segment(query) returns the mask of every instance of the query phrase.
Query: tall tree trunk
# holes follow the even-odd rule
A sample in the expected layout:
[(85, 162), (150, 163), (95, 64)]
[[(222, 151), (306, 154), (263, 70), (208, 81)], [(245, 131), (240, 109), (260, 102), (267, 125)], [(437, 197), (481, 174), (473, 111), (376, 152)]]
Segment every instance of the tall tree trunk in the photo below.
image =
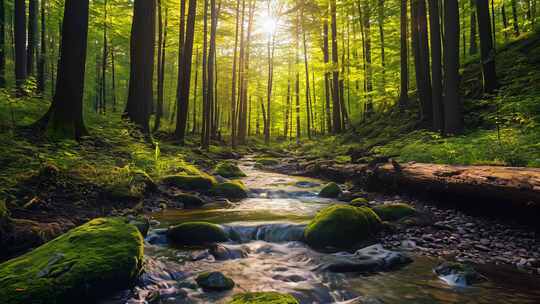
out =
[(503, 31), (505, 42), (508, 42), (508, 23), (504, 2), (501, 6), (501, 13), (503, 25)]
[[(269, 145), (270, 141), (270, 137), (271, 129), (270, 131), (271, 119), (271, 104), (273, 84), (274, 55), (275, 44), (274, 42), (275, 36), (274, 38), (274, 33), (269, 33), (268, 37), (267, 46), (268, 72), (267, 95), (267, 112), (264, 132), (265, 138), (265, 144)], [(270, 0), (268, 2), (268, 14), (270, 14)]]
[(15, 51), (15, 75), (16, 85), (18, 89), (18, 94), (21, 95), (23, 94), (22, 87), (27, 77), (27, 65), (26, 42), (26, 1), (22, 0), (16, 0), (15, 3), (14, 21)]
[(477, 41), (477, 26), (476, 15), (475, 0), (471, 0), (470, 3), (470, 35), (469, 50), (469, 54), (472, 55), (476, 54), (478, 52)]
[[(440, 25), (439, 8), (439, 0), (428, 0), (429, 4), (429, 18), (430, 26), (431, 48), (431, 61), (432, 83), (433, 118), (433, 129), (437, 131), (442, 131), (444, 126), (443, 117), (442, 90), (442, 86), (441, 45)], [(445, 21), (448, 17), (446, 15)]]
[(165, 60), (165, 56), (167, 33), (167, 28), (168, 10), (169, 9), (165, 8), (165, 24), (164, 24), (162, 11), (163, 9), (161, 0), (158, 0), (158, 54), (157, 73), (158, 71), (157, 80), (157, 104), (155, 116), (155, 120), (153, 132), (157, 132), (159, 130), (161, 123), (161, 119), (163, 115), (164, 102)]
[(197, 48), (196, 51), (195, 58), (196, 56), (195, 65), (195, 73), (194, 84), (193, 111), (193, 120), (192, 118), (193, 123), (192, 130), (192, 134), (196, 134), (197, 130), (197, 108), (198, 88), (197, 90), (198, 82), (198, 78), (199, 62), (200, 64), (199, 57), (199, 48)]
[(341, 133), (342, 129), (341, 121), (342, 122), (340, 105), (339, 88), (339, 71), (338, 64), (339, 66), (338, 58), (337, 29), (336, 6), (336, 0), (330, 0), (331, 23), (332, 51), (333, 75), (333, 92), (332, 96), (333, 102), (333, 134)]
[[(178, 86), (179, 88), (177, 96), (177, 110), (175, 136), (182, 144), (184, 140), (187, 124), (187, 118), (189, 110), (189, 91), (190, 87), (192, 54), (194, 38), (197, 0), (189, 0), (189, 4), (185, 38), (181, 47), (180, 45), (182, 55), (179, 62), (179, 82)], [(184, 38), (184, 34), (180, 35)]]
[(453, 0), (444, 0), (444, 26), (445, 30), (444, 57), (445, 66), (444, 109), (445, 109), (444, 130), (446, 134), (458, 134), (462, 132), (463, 128), (463, 117), (461, 101), (459, 94), (459, 23), (455, 22), (459, 19), (459, 10), (457, 1)]
[(237, 73), (237, 63), (238, 43), (240, 11), (239, 10), (240, 5), (240, 1), (236, 1), (235, 20), (235, 41), (233, 55), (232, 75), (231, 94), (231, 119), (230, 123), (231, 131), (231, 145), (234, 149), (236, 145), (236, 111), (237, 111), (236, 107)]
[(107, 85), (106, 78), (106, 74), (108, 58), (108, 47), (107, 28), (108, 24), (107, 23), (108, 13), (107, 0), (105, 0), (104, 3), (103, 38), (103, 43), (101, 71), (101, 101), (102, 103), (100, 109), (102, 113), (106, 113)]
[(208, 0), (204, 0), (203, 19), (203, 62), (202, 66), (203, 72), (202, 82), (203, 111), (202, 122), (201, 145), (205, 149), (209, 147), (209, 137), (210, 131), (209, 126), (210, 114), (208, 102), (208, 60), (209, 56), (208, 47)]
[(5, 71), (6, 63), (6, 45), (5, 41), (6, 35), (5, 36), (6, 28), (5, 23), (6, 19), (5, 12), (5, 0), (0, 0), (0, 88), (4, 88), (6, 85)]
[(149, 133), (149, 122), (150, 112), (153, 96), (153, 79), (154, 65), (155, 43), (155, 33), (156, 5), (155, 0), (135, 0), (130, 45), (130, 77), (128, 93), (128, 98), (125, 111), (123, 117), (128, 119), (137, 125), (145, 135)]
[(239, 133), (239, 142), (244, 145), (246, 141), (247, 125), (247, 96), (249, 81), (249, 68), (250, 50), (251, 38), (255, 5), (256, 1), (250, 1), (249, 5), (248, 16), (248, 21), (246, 35), (244, 59), (242, 60), (243, 64), (242, 72), (243, 74), (242, 79), (241, 92), (239, 107), (239, 125), (238, 129)]
[(211, 16), (210, 37), (209, 46), (207, 71), (207, 102), (206, 100), (207, 108), (207, 125), (205, 130), (207, 133), (205, 137), (206, 141), (203, 142), (203, 147), (208, 149), (209, 143), (209, 139), (214, 137), (215, 133), (214, 118), (214, 99), (215, 89), (214, 85), (215, 79), (215, 44), (216, 36), (217, 20), (216, 5), (215, 0), (210, 0), (210, 18)]
[(386, 84), (385, 75), (386, 62), (385, 57), (385, 48), (384, 23), (385, 13), (384, 15), (385, 5), (384, 0), (378, 0), (378, 24), (380, 36), (381, 58), (381, 65), (382, 69), (381, 72), (382, 76), (382, 80), (383, 92), (385, 91), (385, 82)]
[(284, 135), (285, 139), (286, 139), (288, 135), (289, 117), (289, 109), (291, 101), (291, 85), (290, 74), (287, 83), (287, 87), (286, 104), (284, 122)]
[(331, 97), (330, 88), (330, 74), (328, 71), (329, 57), (328, 26), (328, 22), (327, 18), (324, 18), (323, 31), (323, 52), (325, 67), (324, 77), (325, 85), (325, 112), (327, 128), (328, 133), (332, 133), (332, 119), (330, 101), (330, 95)]
[(41, 121), (46, 124), (46, 132), (49, 137), (56, 139), (78, 139), (87, 134), (83, 119), (83, 100), (85, 67), (88, 26), (88, 12), (89, 0), (66, 0), (64, 8), (64, 16), (62, 29), (60, 58), (57, 72), (58, 78), (56, 84), (57, 88), (50, 108), (48, 112)]
[(46, 77), (46, 69), (47, 47), (46, 22), (46, 0), (41, 0), (41, 4), (40, 8), (41, 18), (40, 17), (41, 25), (41, 32), (40, 39), (41, 37), (40, 48), (40, 52), (38, 66), (37, 91), (43, 96), (45, 91), (46, 83), (45, 85)]
[(38, 43), (38, 9), (39, 9), (37, 0), (29, 0), (28, 28), (28, 34), (27, 57), (27, 75), (34, 75), (35, 70), (35, 66), (36, 50)]
[[(513, 24), (514, 34), (516, 37), (520, 35), (520, 31), (519, 26), (517, 8), (517, 1), (515, 0), (511, 0), (512, 14), (513, 20)], [(489, 19), (489, 7), (487, 13)]]
[(307, 48), (304, 17), (303, 14), (303, 9), (301, 15), (302, 20), (302, 24), (303, 46), (304, 59), (305, 77), (305, 82), (306, 80), (305, 88), (306, 110), (307, 132), (308, 138), (311, 139), (312, 119), (311, 121), (310, 98), (311, 95), (310, 88), (309, 72), (308, 61)]
[(408, 66), (408, 40), (407, 17), (407, 0), (401, 0), (400, 19), (400, 92), (399, 103), (400, 107), (405, 107), (408, 103), (408, 85), (409, 81)]
[(111, 73), (112, 91), (111, 89), (112, 97), (112, 112), (115, 113), (117, 109), (117, 104), (116, 83), (116, 73), (115, 54), (115, 50), (112, 46), (110, 50), (111, 54)]
[[(420, 103), (422, 107), (422, 120), (428, 125), (432, 125), (433, 112), (431, 96), (431, 90), (429, 66), (429, 53), (426, 10), (425, 0), (411, 0), (411, 14), (413, 38), (413, 46), (415, 58), (415, 63), (417, 86), (417, 90)], [(459, 20), (455, 20), (455, 22), (459, 22)]]
[(364, 31), (364, 39), (366, 68), (365, 72), (366, 72), (365, 80), (366, 78), (366, 92), (367, 96), (366, 105), (366, 110), (365, 114), (368, 118), (373, 112), (373, 102), (372, 98), (373, 84), (373, 72), (372, 68), (371, 47), (371, 33), (370, 20), (371, 16), (370, 11), (369, 1), (364, 1), (362, 12), (363, 16), (362, 20)]
[(491, 93), (498, 87), (497, 80), (495, 62), (495, 52), (493, 45), (489, 12), (489, 5), (488, 0), (476, 0), (477, 15), (479, 31), (481, 53), (482, 65), (483, 85), (485, 93)]

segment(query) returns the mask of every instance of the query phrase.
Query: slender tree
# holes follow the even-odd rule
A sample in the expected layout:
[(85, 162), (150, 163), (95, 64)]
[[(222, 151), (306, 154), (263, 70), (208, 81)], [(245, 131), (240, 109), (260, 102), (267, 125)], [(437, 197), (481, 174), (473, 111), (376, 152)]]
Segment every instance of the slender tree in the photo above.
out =
[[(432, 91), (433, 113), (433, 129), (437, 131), (443, 130), (444, 125), (443, 121), (442, 86), (441, 43), (439, 8), (439, 0), (428, 0), (429, 4), (429, 17), (430, 27), (431, 49), (431, 53)], [(447, 15), (445, 18), (449, 18)]]
[(459, 94), (459, 24), (456, 20), (459, 20), (459, 10), (457, 1), (453, 0), (444, 0), (444, 26), (445, 30), (444, 69), (445, 84), (444, 91), (444, 112), (445, 116), (444, 121), (444, 130), (446, 134), (458, 134), (462, 132), (463, 128), (463, 118), (461, 102)]
[(40, 17), (41, 25), (41, 32), (40, 39), (41, 37), (40, 46), (40, 51), (38, 65), (38, 71), (37, 86), (38, 92), (42, 94), (42, 97), (45, 91), (46, 71), (47, 49), (46, 21), (46, 0), (41, 0), (40, 9), (41, 19)]
[(330, 73), (328, 72), (329, 56), (329, 47), (328, 22), (328, 18), (324, 18), (323, 31), (323, 54), (325, 66), (324, 76), (325, 88), (325, 113), (327, 129), (328, 133), (332, 133), (333, 129), (332, 128), (332, 122), (331, 107), (330, 98), (331, 94), (330, 81)]
[(6, 49), (5, 38), (5, 33), (6, 29), (5, 22), (5, 0), (0, 0), (0, 88), (2, 88), (6, 86), (5, 70), (6, 64), (6, 57), (5, 59), (6, 54), (5, 49)]
[(407, 0), (401, 0), (400, 19), (400, 90), (399, 105), (402, 107), (407, 105), (408, 101), (408, 84), (409, 80), (408, 67), (408, 48), (407, 9)]
[(28, 30), (27, 55), (27, 75), (34, 75), (35, 67), (36, 49), (38, 45), (38, 9), (39, 9), (37, 0), (29, 0), (28, 26)]
[(337, 29), (336, 6), (336, 0), (330, 0), (331, 27), (332, 51), (333, 75), (332, 74), (333, 86), (332, 93), (333, 105), (333, 127), (332, 131), (335, 133), (341, 133), (342, 129), (342, 122), (340, 105), (339, 86), (339, 71), (338, 64), (339, 66), (338, 58)]
[(411, 19), (412, 27), (411, 29), (413, 37), (412, 41), (414, 53), (417, 89), (419, 100), (422, 107), (422, 119), (426, 124), (431, 125), (432, 123), (433, 114), (429, 66), (429, 53), (427, 25), (426, 9), (425, 0), (411, 0)]
[(16, 83), (18, 90), (18, 95), (22, 94), (22, 87), (27, 77), (27, 65), (26, 42), (26, 1), (22, 0), (16, 0), (15, 3), (14, 24), (15, 56), (15, 77)]
[[(475, 2), (476, 1), (472, 0), (470, 2), (470, 35), (469, 50), (469, 54), (472, 55), (476, 54), (478, 52), (477, 41), (477, 26), (476, 15)], [(504, 3), (503, 6), (504, 8)]]
[(153, 82), (155, 43), (155, 34), (156, 4), (155, 0), (135, 0), (130, 45), (130, 77), (128, 93), (128, 98), (124, 114), (123, 116), (137, 125), (143, 133), (149, 134), (149, 123), (150, 111), (153, 98)]
[[(517, 7), (517, 1), (515, 0), (511, 0), (512, 13), (513, 21), (513, 26), (514, 34), (516, 37), (520, 35), (520, 31), (518, 18)], [(489, 3), (488, 5), (488, 11), (487, 13), (489, 17)]]
[(491, 93), (498, 87), (495, 63), (495, 51), (493, 45), (491, 25), (489, 11), (489, 5), (488, 0), (476, 0), (477, 15), (479, 32), (481, 53), (482, 65), (483, 86), (486, 93)]

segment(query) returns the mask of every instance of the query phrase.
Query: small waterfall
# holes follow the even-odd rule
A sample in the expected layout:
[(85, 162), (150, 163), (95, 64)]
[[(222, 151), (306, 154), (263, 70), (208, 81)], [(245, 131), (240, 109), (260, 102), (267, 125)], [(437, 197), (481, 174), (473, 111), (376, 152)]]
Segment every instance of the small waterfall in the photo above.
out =
[(305, 227), (305, 225), (293, 224), (278, 223), (274, 224), (265, 224), (254, 226), (243, 226), (239, 225), (229, 226), (223, 226), (233, 240), (241, 242), (246, 242), (254, 240), (259, 240), (276, 243), (298, 241), (302, 241)]

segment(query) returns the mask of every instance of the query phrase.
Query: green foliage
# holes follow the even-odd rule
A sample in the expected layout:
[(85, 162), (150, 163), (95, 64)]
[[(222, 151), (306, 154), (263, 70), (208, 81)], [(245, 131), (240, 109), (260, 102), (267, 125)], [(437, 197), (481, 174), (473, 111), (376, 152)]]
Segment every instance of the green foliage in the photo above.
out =
[(201, 245), (228, 241), (228, 236), (221, 226), (207, 222), (186, 222), (169, 228), (167, 235), (170, 240), (175, 243), (185, 245)]
[(283, 294), (275, 292), (252, 292), (248, 293), (244, 293), (236, 295), (233, 298), (228, 304), (298, 304), (299, 302), (292, 296), (287, 294)]
[(315, 217), (307, 226), (304, 233), (305, 240), (311, 246), (315, 248), (335, 247), (336, 248), (351, 248), (359, 243), (367, 240), (372, 237), (380, 228), (381, 219), (372, 210), (366, 207), (355, 207), (347, 205), (333, 205), (320, 211)]
[(125, 220), (120, 218), (99, 218), (91, 221), (53, 240), (24, 255), (0, 264), (0, 297), (3, 303), (10, 304), (41, 303), (45, 304), (70, 303), (78, 301), (82, 298), (88, 300), (97, 298), (111, 292), (127, 287), (138, 274), (142, 266), (143, 252), (143, 240), (141, 234), (134, 226), (126, 224)]
[(394, 204), (385, 204), (376, 206), (371, 209), (379, 216), (381, 220), (386, 221), (395, 221), (416, 214), (416, 210), (412, 207), (406, 204), (402, 203), (398, 203)]

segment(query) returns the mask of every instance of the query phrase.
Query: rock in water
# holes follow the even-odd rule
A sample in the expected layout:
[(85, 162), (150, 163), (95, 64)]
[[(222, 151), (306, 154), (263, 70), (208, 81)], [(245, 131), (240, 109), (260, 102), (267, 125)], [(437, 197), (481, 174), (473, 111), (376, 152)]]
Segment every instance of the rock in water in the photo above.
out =
[(350, 203), (351, 206), (358, 207), (365, 207), (369, 206), (369, 203), (367, 199), (365, 198), (354, 198)]
[(229, 181), (231, 182), (226, 182), (215, 185), (210, 191), (211, 194), (224, 197), (230, 199), (242, 199), (247, 197), (248, 195), (247, 193), (248, 191), (245, 185), (240, 181)]
[(245, 177), (246, 175), (236, 164), (229, 162), (222, 162), (217, 165), (214, 171), (215, 174), (226, 178), (232, 178)]
[(370, 209), (366, 207), (354, 207), (346, 205), (333, 205), (320, 211), (308, 225), (304, 232), (304, 237), (306, 241), (311, 247), (318, 248), (332, 247), (339, 248), (351, 248), (357, 244), (365, 241), (374, 236), (381, 228), (381, 221), (377, 215)]
[(90, 301), (128, 286), (138, 275), (142, 266), (143, 252), (143, 238), (136, 227), (127, 223), (124, 218), (99, 218), (91, 221), (66, 233), (26, 254), (0, 264), (0, 301), (4, 304), (25, 304), (32, 303), (49, 304), (75, 303), (83, 300)]
[(332, 182), (327, 184), (326, 184), (321, 191), (320, 190), (319, 196), (327, 198), (335, 198), (339, 197), (342, 192), (340, 188), (336, 183)]
[(359, 250), (355, 254), (341, 253), (335, 254), (330, 258), (334, 260), (324, 264), (323, 269), (334, 272), (371, 272), (386, 271), (395, 269), (405, 265), (411, 263), (412, 259), (404, 253), (386, 250), (379, 243)]
[(406, 204), (402, 203), (396, 203), (394, 204), (385, 204), (373, 207), (372, 210), (384, 221), (396, 221), (406, 217), (412, 216), (416, 214), (416, 210), (412, 207)]
[(485, 278), (472, 267), (469, 265), (453, 262), (444, 262), (435, 268), (434, 271), (443, 281), (452, 286), (465, 287), (485, 280)]
[(162, 183), (167, 184), (165, 185), (173, 186), (180, 189), (187, 190), (199, 190), (197, 191), (205, 190), (209, 190), (216, 182), (215, 178), (203, 173), (196, 175), (174, 175), (166, 176), (162, 179)]
[(226, 233), (221, 226), (212, 223), (204, 222), (187, 222), (171, 227), (167, 232), (167, 236), (172, 242), (185, 245), (198, 245), (211, 244), (219, 242), (224, 242), (228, 240), (227, 234)]
[(300, 304), (293, 296), (287, 294), (283, 294), (275, 292), (249, 292), (245, 293), (239, 294), (233, 297), (229, 304), (286, 304)]
[(227, 277), (221, 272), (207, 272), (199, 275), (196, 279), (197, 284), (206, 291), (221, 291), (230, 290), (234, 288), (235, 284), (233, 280)]

